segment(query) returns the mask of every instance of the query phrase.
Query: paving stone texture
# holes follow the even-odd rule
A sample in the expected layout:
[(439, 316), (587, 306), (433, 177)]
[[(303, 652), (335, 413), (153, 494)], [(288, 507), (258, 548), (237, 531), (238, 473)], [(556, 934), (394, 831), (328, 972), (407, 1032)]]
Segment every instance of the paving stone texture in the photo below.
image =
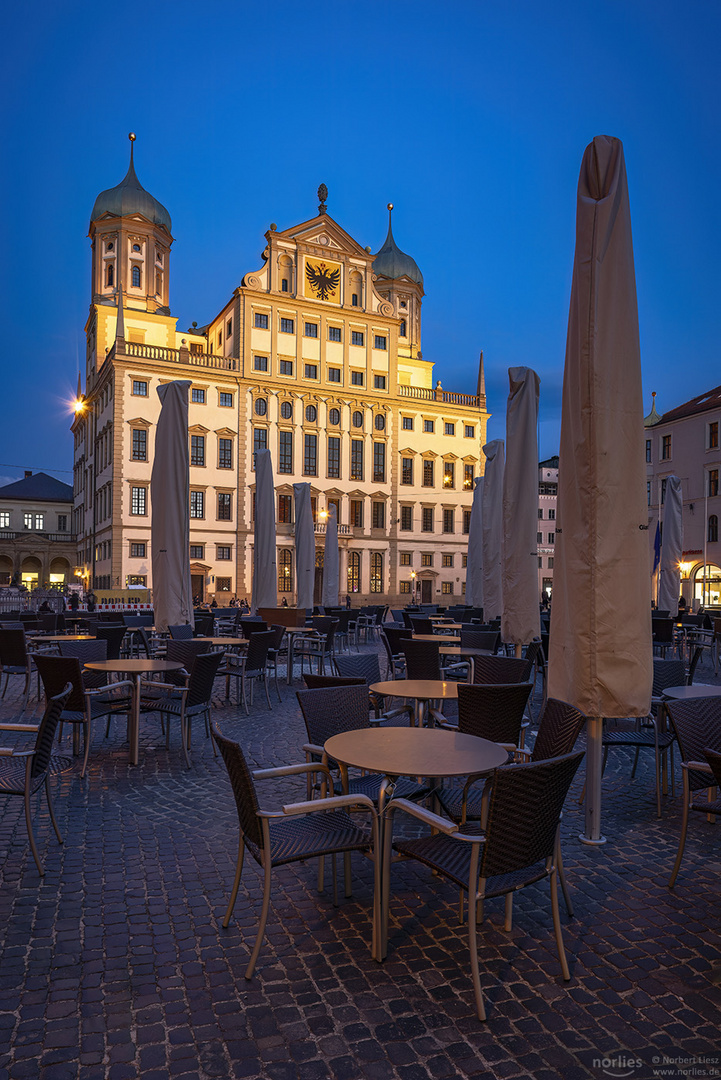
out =
[[(238, 834), (236, 810), (224, 767), (199, 728), (195, 731), (191, 770), (184, 768), (177, 729), (167, 751), (156, 715), (142, 719), (141, 763), (130, 768), (121, 720), (106, 740), (96, 728), (88, 774), (82, 781), (79, 764), (53, 781), (64, 846), (57, 845), (43, 802), (35, 811), (36, 832), (46, 874), (40, 879), (28, 848), (21, 799), (0, 799), (0, 1080), (200, 1080), (263, 1077), (269, 1080), (419, 1080), (460, 1077), (536, 1078), (721, 1076), (720, 826), (693, 814), (683, 866), (673, 892), (666, 887), (680, 828), (680, 782), (656, 819), (652, 754), (643, 754), (637, 777), (631, 781), (632, 752), (614, 751), (603, 783), (605, 847), (581, 845), (580, 769), (562, 823), (565, 864), (577, 915), (562, 918), (572, 980), (563, 983), (555, 947), (546, 882), (515, 896), (513, 931), (503, 931), (503, 900), (490, 901), (479, 935), (479, 958), (489, 1020), (480, 1024), (475, 1014), (465, 931), (457, 922), (457, 891), (412, 862), (394, 869), (388, 958), (380, 965), (369, 955), (372, 865), (354, 856), (353, 896), (333, 908), (330, 890), (317, 894), (315, 863), (293, 864), (276, 871), (267, 934), (253, 979), (243, 978), (263, 895), (259, 867), (247, 857), (234, 918), (226, 931), (221, 925), (233, 876)], [(223, 702), (221, 682), (213, 718), (224, 734), (240, 742), (253, 768), (301, 762), (305, 730), (295, 696), (298, 680), (269, 711), (259, 693), (249, 716)], [(263, 782), (262, 805), (275, 807), (305, 796), (304, 779)], [(20, 696), (12, 680), (0, 716), (18, 719)], [(718, 682), (707, 659), (695, 681)], [(39, 716), (42, 708), (32, 698), (27, 714)]]

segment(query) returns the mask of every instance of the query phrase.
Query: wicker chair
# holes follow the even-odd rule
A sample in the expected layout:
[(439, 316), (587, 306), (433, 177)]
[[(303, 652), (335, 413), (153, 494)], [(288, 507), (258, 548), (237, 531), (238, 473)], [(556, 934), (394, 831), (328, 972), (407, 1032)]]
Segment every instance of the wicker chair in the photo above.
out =
[[(674, 886), (683, 856), (690, 810), (710, 814), (721, 814), (721, 799), (716, 791), (716, 798), (712, 799), (712, 791), (716, 786), (716, 778), (705, 756), (708, 749), (721, 753), (721, 697), (691, 699), (687, 701), (667, 701), (666, 708), (678, 743), (681, 759), (683, 782), (683, 814), (678, 851), (669, 883), (670, 889)], [(696, 798), (697, 792), (705, 792), (705, 798)]]
[(272, 707), (268, 689), (268, 676), (269, 672), (268, 655), (276, 639), (276, 632), (266, 630), (251, 634), (246, 652), (242, 656), (232, 653), (226, 654), (226, 663), (219, 673), (226, 676), (226, 699), (229, 699), (229, 684), (231, 677), (236, 679), (237, 696), (239, 704), (241, 695), (246, 714), (249, 712), (246, 691), (246, 683), (250, 683), (250, 700), (253, 704), (253, 682), (260, 680), (264, 686), (269, 711)]
[[(372, 802), (362, 794), (334, 796), (305, 803), (293, 803), (283, 806), (282, 812), (264, 811), (259, 806), (254, 780), (290, 776), (324, 769), (316, 764), (292, 766), (250, 772), (239, 744), (227, 739), (214, 728), (214, 735), (227, 769), (239, 817), (239, 845), (235, 876), (223, 924), (227, 928), (234, 908), (240, 884), (246, 848), (264, 871), (263, 900), (256, 939), (245, 974), (246, 980), (252, 977), (264, 936), (270, 906), (272, 871), (275, 867), (319, 857), (319, 892), (323, 892), (323, 860), (326, 855), (347, 854), (356, 851), (373, 856), (378, 849), (378, 821)], [(379, 876), (375, 874), (373, 914), (373, 953), (376, 954), (380, 901)], [(344, 810), (359, 806), (371, 816), (371, 831), (360, 828)], [(337, 905), (337, 885), (333, 858), (333, 901)], [(345, 895), (351, 896), (350, 874), (345, 874)]]
[(410, 623), (414, 634), (418, 634), (429, 635), (434, 633), (433, 624), (432, 620), (427, 616), (410, 615)]
[(365, 685), (365, 680), (360, 677), (346, 677), (330, 675), (320, 675), (308, 672), (303, 675), (303, 680), (307, 689), (320, 689), (339, 686), (358, 686)]
[(442, 643), (442, 638), (436, 641), (417, 641), (409, 638), (401, 640), (401, 649), (405, 657), (406, 665), (406, 678), (414, 680), (442, 680), (439, 648)]
[(268, 661), (274, 680), (279, 703), (283, 702), (282, 701), (279, 688), (278, 675), (278, 662), (280, 657), (285, 653), (287, 663), (288, 646), (283, 644), (286, 631), (286, 627), (280, 624), (272, 624), (270, 630), (274, 635), (274, 639), (268, 651)]
[[(340, 676), (362, 678), (368, 687), (381, 681), (380, 660), (378, 653), (367, 653), (354, 656), (336, 657), (335, 666)], [(409, 705), (396, 708), (389, 712), (384, 712), (385, 700), (382, 696), (369, 691), (370, 705), (376, 719), (391, 720), (396, 720), (401, 717), (406, 721), (412, 720), (413, 710)]]
[(179, 625), (168, 626), (168, 631), (172, 640), (188, 640), (194, 638), (194, 627), (189, 624), (181, 624)]
[(295, 655), (301, 659), (301, 676), (304, 669), (304, 660), (307, 658), (312, 671), (312, 659), (317, 659), (317, 674), (324, 674), (326, 657), (332, 660), (334, 656), (334, 646), (335, 620), (329, 616), (313, 616), (311, 623), (312, 628), (316, 631), (315, 635), (304, 635), (295, 646)]
[(475, 658), (474, 669), (474, 684), (481, 684), (494, 683), (505, 684), (515, 682), (527, 682), (531, 680), (535, 659), (510, 657), (500, 656), (483, 656)]
[(482, 630), (477, 627), (469, 629), (462, 628), (460, 633), (461, 641), (461, 646), (472, 648), (485, 649), (490, 650), (493, 654), (497, 654), (501, 641), (501, 636), (500, 631), (486, 630)]
[[(557, 890), (557, 856), (560, 849), (559, 828), (563, 804), (583, 754), (577, 753), (547, 761), (503, 766), (496, 770), (489, 800), (487, 825), (483, 836), (459, 834), (457, 825), (404, 799), (392, 799), (385, 820), (383, 883), (380, 939), (381, 957), (386, 951), (391, 861), (393, 849), (403, 858), (417, 860), (466, 891), (469, 899), (468, 942), (477, 1015), (481, 1021), (486, 1019), (479, 974), (475, 902), (498, 896), (509, 896), (519, 889), (547, 878), (550, 882), (552, 914), (557, 948), (564, 980), (571, 979), (563, 944)], [(398, 811), (413, 816), (435, 830), (432, 836), (392, 840), (393, 820)]]
[(5, 674), (5, 683), (2, 693), (4, 699), (8, 686), (10, 675), (24, 675), (25, 682), (23, 690), (24, 697), (23, 706), (23, 712), (29, 697), (32, 667), (32, 663), (28, 653), (24, 627), (20, 626), (15, 628), (0, 628), (0, 677)]
[(32, 854), (40, 876), (45, 876), (34, 836), (30, 799), (43, 786), (49, 812), (58, 843), (63, 843), (55, 815), (49, 785), (49, 776), (72, 766), (70, 759), (52, 756), (52, 747), (58, 722), (72, 690), (72, 685), (66, 684), (60, 693), (48, 699), (43, 717), (39, 725), (1, 723), (0, 731), (36, 733), (34, 749), (24, 750), (20, 747), (2, 751), (0, 758), (0, 795), (23, 797), (26, 823)]
[(388, 666), (387, 679), (404, 678), (405, 670), (405, 659), (401, 646), (401, 641), (411, 639), (412, 631), (386, 625), (383, 628), (380, 635), (386, 654)]
[(123, 624), (122, 626), (108, 625), (98, 625), (96, 636), (96, 640), (103, 640), (107, 642), (107, 659), (112, 660), (120, 659), (121, 649), (126, 633), (126, 628)]
[[(223, 654), (218, 652), (209, 653), (199, 653), (193, 661), (189, 679), (186, 686), (176, 686), (171, 683), (160, 683), (141, 680), (142, 701), (145, 711), (158, 712), (165, 722), (172, 717), (178, 717), (180, 721), (182, 743), (186, 764), (190, 767), (189, 751), (191, 742), (191, 725), (194, 717), (202, 716), (205, 721), (207, 737), (211, 737), (210, 720), (211, 702), (214, 682)], [(166, 731), (166, 747), (169, 747), (170, 726), (168, 721)], [(159, 693), (158, 697), (149, 698), (143, 693), (149, 689), (153, 695)]]

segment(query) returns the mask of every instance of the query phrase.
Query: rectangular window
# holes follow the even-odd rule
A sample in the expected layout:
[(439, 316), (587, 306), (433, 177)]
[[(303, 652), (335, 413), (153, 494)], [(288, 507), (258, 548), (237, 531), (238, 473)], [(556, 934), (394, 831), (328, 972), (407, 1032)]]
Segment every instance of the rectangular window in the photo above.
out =
[(10, 528), (10, 512), (0, 512), (0, 528)]
[(337, 327), (330, 326), (328, 329), (328, 340), (331, 341), (339, 342), (342, 340), (341, 333), (341, 328)]
[(414, 430), (414, 421), (412, 417), (404, 416), (402, 418), (402, 430)]
[(411, 594), (411, 583), (408, 581), (401, 581), (399, 584), (399, 593), (404, 594)]
[(651, 481), (647, 481), (647, 505), (651, 507)]
[(359, 297), (357, 293), (353, 293), (352, 296), (352, 306), (357, 307), (359, 306)]
[(454, 509), (443, 509), (443, 533), (454, 533)]
[(278, 522), (288, 524), (292, 523), (292, 496), (287, 494), (280, 494), (278, 497)]
[(304, 377), (307, 379), (318, 379), (318, 367), (314, 364), (310, 364), (306, 363), (304, 366)]
[(226, 339), (232, 337), (232, 329), (233, 325), (232, 318), (227, 319), (226, 334)]
[(294, 320), (287, 318), (280, 318), (280, 333), (287, 333), (291, 334), (294, 333)]
[(190, 545), (190, 558), (193, 559), (200, 560), (204, 559), (205, 554), (204, 545)]
[(555, 532), (549, 532), (548, 535), (548, 544), (555, 544)]
[(232, 439), (226, 438), (219, 438), (218, 447), (218, 467), (222, 469), (232, 469), (233, 465), (233, 443)]
[(421, 553), (421, 567), (433, 567), (433, 553)]
[(222, 328), (218, 333), (218, 345), (219, 349), (222, 345), (223, 337)]
[(538, 567), (540, 570), (543, 566), (543, 560), (542, 556), (538, 556)]
[(268, 372), (268, 357), (256, 355), (254, 358), (254, 371)]
[(131, 489), (131, 515), (145, 516), (147, 512), (147, 488), (134, 485)]
[(146, 544), (140, 542), (130, 543), (130, 556), (134, 558), (146, 558)]
[(454, 462), (444, 462), (444, 475), (443, 484), (445, 489), (453, 489), (455, 485), (455, 475)]
[(191, 442), (190, 465), (193, 466), (203, 467), (205, 464), (205, 436), (201, 435), (191, 435)]
[(310, 338), (318, 338), (318, 323), (306, 322), (304, 329), (304, 336)]
[(340, 437), (328, 437), (328, 462), (327, 466), (328, 470), (327, 474), (329, 478), (340, 478)]
[(434, 433), (434, 420), (424, 420), (424, 424), (423, 429), (425, 433)]
[(455, 435), (455, 424), (447, 422), (444, 425), (444, 432), (446, 436), (451, 436)]
[(370, 593), (383, 593), (383, 555), (377, 552), (371, 554), (370, 563)]
[(537, 543), (541, 544), (543, 539), (543, 535), (541, 531), (537, 532)]
[(281, 375), (286, 375), (293, 376), (293, 362), (289, 360), (279, 360), (279, 371)]
[(284, 431), (279, 432), (279, 450), (278, 473), (293, 473), (293, 437), (292, 432)]
[(453, 595), (453, 582), (443, 582), (441, 588), (442, 594), (449, 595)]
[(364, 444), (363, 440), (352, 439), (351, 444), (351, 463), (350, 480), (363, 480), (363, 456)]
[(708, 471), (708, 496), (717, 496), (719, 493), (719, 469), (712, 469)]
[(191, 390), (191, 401), (194, 403), (200, 403), (205, 404), (205, 389), (192, 387)]
[(464, 489), (468, 490), (472, 490), (474, 486), (474, 464), (464, 464)]
[(470, 529), (471, 511), (469, 510), (462, 510), (462, 528), (465, 535), (469, 534)]
[(141, 380), (133, 380), (132, 387), (132, 395), (137, 396), (148, 396), (148, 385), (147, 381)]
[(550, 569), (554, 568), (554, 557), (549, 557), (548, 560), (548, 569)]
[(555, 520), (556, 512), (554, 508), (550, 508), (548, 511), (548, 519), (551, 520)]
[(362, 528), (363, 524), (363, 500), (350, 500), (350, 525), (357, 528)]
[(423, 487), (434, 487), (434, 461), (431, 459), (425, 459), (423, 462)]
[(281, 291), (285, 293), (289, 292), (289, 282), (287, 278), (283, 278), (281, 281)]
[(219, 392), (219, 407), (233, 407), (233, 394), (226, 392)]
[(32, 529), (33, 525), (33, 517), (32, 513), (25, 513), (24, 516), (24, 529)]
[(232, 493), (219, 492), (217, 496), (217, 519), (230, 521), (232, 518)]
[[(128, 587), (137, 586), (147, 586), (147, 575), (129, 575), (127, 579)], [(110, 580), (108, 576), (108, 584)]]
[(412, 566), (412, 554), (409, 552), (401, 552), (399, 560), (401, 566)]
[(364, 346), (364, 333), (360, 331), (352, 331), (351, 340), (352, 345), (359, 346)]
[(332, 382), (341, 383), (341, 368), (334, 368), (330, 367), (332, 368), (328, 368), (328, 381)]
[(132, 429), (132, 460), (141, 461), (147, 461), (147, 431), (144, 429)]
[(227, 561), (231, 559), (231, 547), (224, 545), (216, 545), (216, 559), (220, 561)]
[(317, 436), (314, 434), (304, 434), (304, 475), (313, 476), (317, 476)]
[(671, 457), (671, 435), (665, 435), (662, 437), (661, 448), (661, 460), (669, 460)]
[(427, 532), (433, 532), (434, 526), (434, 512), (432, 508), (422, 508), (422, 531)]
[(190, 495), (190, 518), (204, 519), (205, 515), (204, 509), (205, 495), (205, 491), (195, 491), (191, 490)]
[(442, 554), (442, 567), (453, 567), (454, 563), (454, 554)]
[(386, 390), (386, 376), (382, 375), (374, 375), (374, 388), (380, 390)]
[(218, 576), (216, 579), (216, 592), (231, 592), (231, 577), (222, 577)]
[(652, 440), (648, 438), (645, 442), (645, 457), (646, 463), (652, 463)]
[(541, 508), (539, 508), (538, 513), (538, 519), (541, 520), (543, 519), (543, 509)]
[(372, 528), (377, 529), (385, 529), (385, 502), (372, 502)]
[(412, 531), (413, 525), (413, 514), (412, 507), (404, 506), (400, 510), (400, 529), (403, 531)]
[(374, 482), (385, 482), (385, 473), (386, 447), (385, 443), (378, 442), (374, 442), (373, 447), (373, 478)]
[(252, 467), (254, 470), (256, 466), (256, 455), (259, 450), (267, 449), (267, 439), (268, 433), (266, 428), (254, 428), (253, 460)]
[(387, 350), (387, 340), (386, 336), (380, 335), (374, 335), (374, 348), (380, 350)]
[(465, 554), (462, 554), (462, 568), (467, 568), (467, 554), (463, 553)]
[(715, 449), (719, 448), (719, 421), (710, 422), (708, 426), (708, 449)]
[(63, 532), (67, 531), (67, 522), (68, 520), (67, 515), (58, 515), (58, 532)]
[(464, 425), (464, 438), (475, 438), (475, 427), (472, 425)]
[(267, 314), (255, 313), (254, 320), (254, 324), (256, 328), (264, 329), (268, 329), (269, 322)]
[(364, 385), (364, 372), (352, 370), (351, 373), (351, 385), (362, 386)]
[(292, 592), (294, 587), (293, 578), (293, 552), (289, 549), (281, 549), (278, 553), (278, 591), (282, 593)]

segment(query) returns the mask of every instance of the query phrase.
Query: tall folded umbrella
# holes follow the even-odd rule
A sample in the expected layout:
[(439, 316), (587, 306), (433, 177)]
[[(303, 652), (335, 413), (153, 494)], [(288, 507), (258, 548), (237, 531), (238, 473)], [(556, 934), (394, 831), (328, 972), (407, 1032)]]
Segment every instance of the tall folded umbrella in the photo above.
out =
[(505, 642), (514, 643), (518, 648), (540, 636), (540, 615), (538, 585), (537, 538), (538, 518), (538, 459), (537, 428), (540, 379), (529, 367), (509, 368), (510, 391), (507, 406), (506, 431), (506, 456), (503, 491), (502, 597), (502, 637)]
[(465, 603), (475, 607), (483, 607), (484, 600), (483, 585), (483, 501), (484, 477), (478, 477), (475, 481), (468, 540), (466, 585), (465, 596)]
[(256, 457), (256, 495), (254, 533), (254, 549), (252, 595), (252, 609), (255, 613), (259, 607), (277, 607), (277, 599), (275, 495), (273, 479), (272, 463), (270, 450), (258, 450)]
[(162, 404), (157, 425), (150, 490), (151, 498), (151, 541), (154, 624), (159, 631), (166, 632), (169, 625), (184, 625), (193, 623), (192, 592), (189, 551), (189, 462), (188, 439), (188, 393), (191, 381), (173, 381), (157, 387), (157, 392)]
[(642, 393), (637, 305), (627, 181), (622, 145), (619, 139), (599, 136), (585, 150), (578, 186), (576, 240), (563, 388), (558, 501), (548, 683), (549, 696), (567, 701), (587, 713), (586, 812), (584, 843), (601, 843), (601, 762), (603, 717), (647, 716), (651, 703), (652, 669), (651, 604)]
[(325, 543), (322, 594), (322, 603), (324, 607), (337, 606), (339, 601), (339, 554), (337, 520), (335, 505), (331, 505), (325, 532)]
[(674, 475), (666, 479), (659, 585), (657, 607), (662, 610), (669, 610), (673, 618), (677, 616), (680, 591), (680, 565), (683, 549), (683, 504), (681, 479)]
[(482, 447), (486, 460), (483, 493), (483, 554), (482, 558), (483, 572), (484, 617), (487, 621), (502, 615), (502, 575), (501, 571), (503, 516), (503, 488), (505, 465), (505, 445), (503, 440), (494, 440)]
[(313, 607), (315, 563), (315, 545), (314, 524), (312, 515), (311, 490), (309, 483), (297, 483), (293, 485), (295, 512), (295, 547), (297, 598), (297, 607), (307, 609)]

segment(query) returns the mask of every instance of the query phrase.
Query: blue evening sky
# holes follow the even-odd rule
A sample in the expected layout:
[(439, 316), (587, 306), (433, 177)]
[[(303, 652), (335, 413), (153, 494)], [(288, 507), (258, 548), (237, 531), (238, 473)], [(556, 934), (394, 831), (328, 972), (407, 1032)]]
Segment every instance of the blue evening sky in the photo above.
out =
[(0, 483), (20, 476), (23, 468), (43, 469), (71, 482), (72, 450), (67, 409), (84, 356), (83, 329), (89, 307), (89, 215), (97, 192), (120, 182), (128, 166), (128, 131), (135, 130), (137, 176), (172, 215), (171, 309), (182, 328), (211, 319), (246, 272), (258, 267), (268, 224), (284, 228), (315, 215), (319, 182), (329, 186), (328, 212), (359, 241), (377, 251), (386, 236), (386, 202), (393, 201), (395, 241), (416, 259), (425, 277), (422, 349), (446, 389), (475, 392), (479, 350), (485, 353), (491, 437), (504, 437), (508, 366), (529, 365), (541, 375), (540, 454), (556, 453), (575, 223), (575, 192), (584, 147), (597, 133), (618, 136), (625, 146), (635, 247), (645, 400), (657, 389), (660, 412), (721, 383), (719, 356), (719, 35), (721, 8), (715, 0), (601, 0), (597, 3), (445, 0), (368, 0), (350, 3), (159, 0), (153, 4), (101, 5), (80, 0), (39, 0), (5, 8), (1, 71), (4, 165), (0, 178), (4, 223), (0, 282), (5, 324)]

